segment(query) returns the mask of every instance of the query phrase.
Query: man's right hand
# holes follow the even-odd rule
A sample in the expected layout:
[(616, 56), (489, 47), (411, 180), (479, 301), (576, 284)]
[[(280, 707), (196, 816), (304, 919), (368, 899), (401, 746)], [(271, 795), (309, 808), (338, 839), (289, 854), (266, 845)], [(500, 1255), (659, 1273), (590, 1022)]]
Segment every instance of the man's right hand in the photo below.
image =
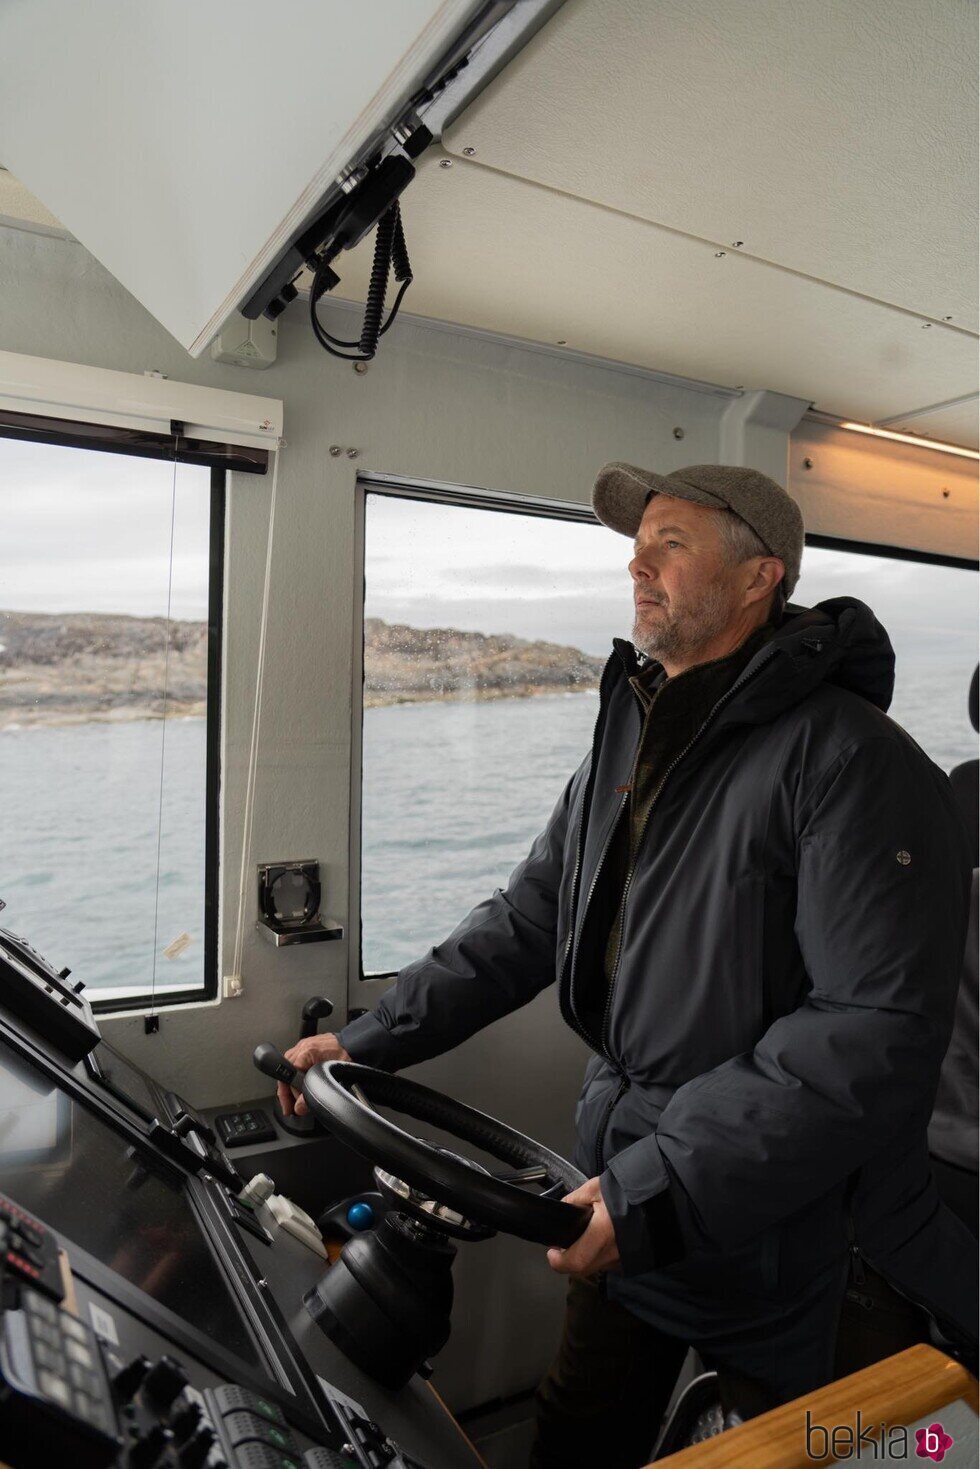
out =
[[(298, 1069), (304, 1072), (314, 1065), (333, 1060), (350, 1061), (351, 1057), (340, 1044), (335, 1034), (327, 1033), (303, 1039), (284, 1053), (285, 1059)], [(280, 1081), (277, 1085), (277, 1096), (283, 1115), (307, 1115), (309, 1109), (301, 1093)]]

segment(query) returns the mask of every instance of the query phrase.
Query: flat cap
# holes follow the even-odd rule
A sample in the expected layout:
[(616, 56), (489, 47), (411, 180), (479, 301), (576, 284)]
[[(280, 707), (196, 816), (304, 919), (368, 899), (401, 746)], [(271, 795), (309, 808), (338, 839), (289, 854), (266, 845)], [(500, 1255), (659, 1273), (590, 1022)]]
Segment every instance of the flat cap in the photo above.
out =
[(804, 542), (804, 522), (798, 505), (776, 481), (752, 468), (714, 464), (690, 466), (663, 475), (619, 461), (606, 464), (597, 475), (593, 493), (593, 508), (600, 521), (621, 534), (634, 538), (651, 494), (663, 494), (720, 509), (729, 508), (753, 529), (770, 553), (783, 561), (785, 569), (783, 590), (788, 599), (798, 582)]

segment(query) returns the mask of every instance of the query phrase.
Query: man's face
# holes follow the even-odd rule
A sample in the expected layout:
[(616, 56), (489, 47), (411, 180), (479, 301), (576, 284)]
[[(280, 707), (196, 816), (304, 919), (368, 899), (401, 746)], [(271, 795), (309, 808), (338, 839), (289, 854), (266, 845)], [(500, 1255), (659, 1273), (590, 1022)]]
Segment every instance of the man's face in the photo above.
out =
[(745, 570), (727, 563), (715, 516), (709, 508), (683, 499), (656, 494), (649, 500), (637, 533), (629, 569), (633, 582), (635, 613), (633, 643), (639, 650), (661, 662), (676, 663), (689, 658), (737, 621), (742, 605), (740, 593)]

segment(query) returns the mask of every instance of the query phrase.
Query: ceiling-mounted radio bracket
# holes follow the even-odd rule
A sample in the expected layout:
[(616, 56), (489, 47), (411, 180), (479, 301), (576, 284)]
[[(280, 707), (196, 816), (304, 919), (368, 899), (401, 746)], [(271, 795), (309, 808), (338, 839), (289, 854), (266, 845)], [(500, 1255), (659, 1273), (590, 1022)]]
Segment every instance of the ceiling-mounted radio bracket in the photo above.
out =
[(381, 125), (347, 163), (323, 199), (314, 217), (299, 228), (240, 309), (243, 316), (251, 321), (262, 315), (274, 321), (298, 294), (296, 282), (304, 270), (327, 266), (340, 252), (356, 245), (383, 217), (415, 175), (414, 162), (560, 6), (564, 0), (487, 0), (437, 59), (413, 94)]

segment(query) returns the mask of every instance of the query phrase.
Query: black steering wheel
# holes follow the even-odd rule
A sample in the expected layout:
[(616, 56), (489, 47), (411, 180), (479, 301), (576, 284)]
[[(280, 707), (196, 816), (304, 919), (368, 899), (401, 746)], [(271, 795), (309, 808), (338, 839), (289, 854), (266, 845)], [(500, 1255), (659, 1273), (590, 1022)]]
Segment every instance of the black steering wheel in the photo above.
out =
[[(498, 1230), (541, 1245), (568, 1247), (582, 1234), (591, 1217), (591, 1209), (562, 1202), (562, 1196), (586, 1182), (583, 1175), (562, 1157), (489, 1116), (411, 1080), (352, 1062), (331, 1061), (313, 1067), (304, 1074), (303, 1094), (312, 1112), (345, 1144), (402, 1181), (486, 1229)], [(530, 1170), (546, 1184), (541, 1194), (526, 1193), (517, 1180), (495, 1175), (405, 1131), (373, 1109), (376, 1102), (422, 1122), (429, 1123), (518, 1170)]]

